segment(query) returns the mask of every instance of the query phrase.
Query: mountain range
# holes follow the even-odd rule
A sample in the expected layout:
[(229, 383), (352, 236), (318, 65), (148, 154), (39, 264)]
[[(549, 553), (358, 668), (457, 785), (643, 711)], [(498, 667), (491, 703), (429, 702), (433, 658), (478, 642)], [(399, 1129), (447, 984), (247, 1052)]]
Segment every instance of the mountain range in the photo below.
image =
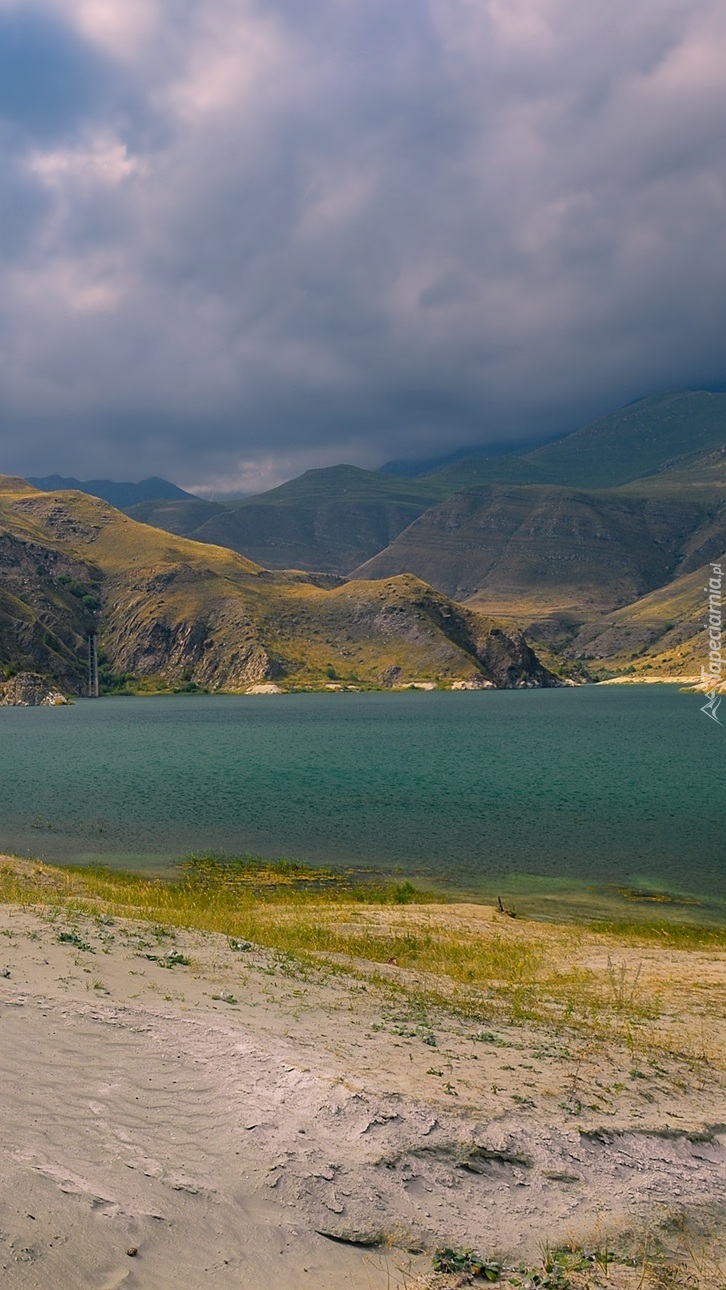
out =
[(330, 572), (344, 576), (387, 545), (434, 502), (446, 496), (446, 490), (422, 481), (394, 477), (344, 465), (310, 471), (266, 493), (227, 503), (151, 501), (129, 508), (128, 513), (137, 520), (203, 541), (231, 547), (268, 567)]
[(87, 638), (98, 634), (103, 689), (199, 689), (239, 691), (261, 684), (277, 684), (282, 688), (457, 683), (470, 688), (558, 685), (556, 677), (542, 665), (520, 634), (475, 611), (456, 604), (409, 574), (376, 582), (351, 581), (293, 571), (270, 571), (226, 548), (190, 541), (138, 522), (98, 498), (78, 491), (39, 492), (23, 480), (0, 476), (0, 662), (7, 676), (31, 670), (78, 694), (85, 691)]
[(345, 465), (313, 470), (263, 494), (227, 502), (204, 501), (160, 480), (105, 487), (146, 489), (146, 499), (127, 504), (126, 515), (148, 527), (238, 553), (269, 571), (298, 570), (297, 578), (336, 578), (347, 587), (378, 584), (412, 576), (452, 602), (526, 632), (553, 663), (585, 663), (595, 674), (621, 670), (698, 671), (703, 646), (698, 587), (726, 546), (726, 394), (688, 391), (644, 399), (538, 448), (445, 458), (428, 470), (426, 463), (389, 463), (378, 472)]
[(397, 475), (342, 466), (313, 470), (265, 494), (228, 503), (157, 501), (130, 508), (137, 518), (194, 538), (230, 546), (270, 567), (325, 571), (350, 579), (378, 580), (410, 572), (455, 600), (505, 619), (561, 658), (584, 661), (595, 670), (660, 669), (663, 673), (699, 669), (704, 645), (697, 622), (684, 621), (673, 647), (659, 633), (660, 615), (643, 635), (643, 607), (657, 592), (665, 604), (669, 587), (681, 609), (680, 582), (697, 571), (696, 583), (726, 547), (726, 393), (687, 391), (641, 400), (559, 439), (526, 451), (450, 458), (430, 471)]
[[(726, 550), (726, 394), (688, 394), (640, 403), (564, 439), (521, 457), (490, 462), (486, 471), (500, 478), (460, 488), (424, 513), (383, 550), (354, 570), (352, 577), (385, 578), (406, 569), (460, 601), (498, 615), (526, 630), (534, 641), (550, 646), (560, 655), (615, 670), (656, 671), (660, 674), (698, 672), (707, 652), (702, 628), (703, 592), (709, 565)], [(467, 478), (484, 474), (484, 463), (474, 458)], [(458, 464), (436, 474), (459, 482)], [(695, 600), (682, 592), (700, 586)]]

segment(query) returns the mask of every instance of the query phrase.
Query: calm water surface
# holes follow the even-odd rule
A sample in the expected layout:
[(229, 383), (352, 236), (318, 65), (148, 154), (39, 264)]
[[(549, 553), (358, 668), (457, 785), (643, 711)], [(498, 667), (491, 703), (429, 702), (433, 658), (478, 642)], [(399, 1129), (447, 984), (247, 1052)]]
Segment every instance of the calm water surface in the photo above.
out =
[(518, 692), (363, 694), (238, 697), (110, 698), (58, 709), (0, 709), (0, 848), (60, 861), (101, 859), (126, 866), (161, 866), (193, 849), (209, 848), (398, 870), (475, 892), (602, 885), (637, 887), (726, 902), (724, 850), (726, 731), (700, 714), (698, 700), (668, 687), (631, 686)]

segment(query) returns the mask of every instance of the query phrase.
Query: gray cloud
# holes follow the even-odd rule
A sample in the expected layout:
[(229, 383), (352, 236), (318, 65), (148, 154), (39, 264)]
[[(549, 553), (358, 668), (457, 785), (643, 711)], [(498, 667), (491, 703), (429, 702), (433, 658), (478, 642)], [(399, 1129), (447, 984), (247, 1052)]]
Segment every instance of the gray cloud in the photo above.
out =
[(614, 0), (604, 10), (567, 0), (433, 0), (427, 3), (255, 0), (48, 0), (29, 11), (14, 0), (0, 0), (0, 30), (13, 34), (15, 61), (28, 75), (0, 99), (0, 150), (6, 189), (0, 216), (0, 414), (3, 469), (24, 473), (167, 474), (190, 486), (256, 487), (309, 466), (344, 459), (371, 466), (391, 456), (428, 455), (487, 439), (543, 437), (640, 395), (663, 389), (724, 383), (726, 314), (725, 14), (717, 0)]

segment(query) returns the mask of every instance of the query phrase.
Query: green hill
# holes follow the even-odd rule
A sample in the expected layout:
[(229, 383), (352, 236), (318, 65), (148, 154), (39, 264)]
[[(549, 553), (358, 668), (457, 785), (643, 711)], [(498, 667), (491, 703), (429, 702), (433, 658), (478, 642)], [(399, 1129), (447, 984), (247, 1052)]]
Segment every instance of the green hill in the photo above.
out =
[(198, 502), (167, 502), (136, 506), (127, 511), (133, 518), (213, 544), (227, 546), (270, 568), (296, 568), (344, 575), (389, 544), (405, 528), (446, 491), (432, 484), (389, 476), (344, 465), (311, 471), (261, 495), (223, 504)]
[[(442, 549), (431, 565), (429, 551), (402, 565), (385, 553), (400, 538), (408, 553), (419, 539), (428, 540), (446, 509), (419, 523), (423, 514), (465, 488), (493, 486), (550, 488), (592, 492), (631, 484), (640, 496), (692, 488), (723, 488), (726, 435), (726, 394), (683, 392), (645, 399), (532, 451), (456, 460), (420, 478), (406, 478), (344, 466), (313, 470), (266, 493), (230, 503), (176, 500), (146, 502), (127, 509), (132, 518), (202, 541), (229, 547), (270, 568), (297, 568), (347, 576), (362, 566), (373, 576), (386, 576), (388, 571), (422, 570), (450, 594), (475, 594), (481, 575), (470, 570), (471, 560), (446, 538), (446, 522), (439, 526)], [(626, 549), (615, 562), (622, 569), (622, 595), (650, 586), (647, 560), (641, 577), (638, 551), (634, 560)], [(633, 535), (624, 514), (626, 500), (620, 499), (621, 518), (612, 517), (612, 541), (648, 547), (650, 537)], [(532, 494), (531, 505), (539, 514), (541, 494)], [(616, 569), (607, 575), (608, 585), (619, 580)], [(455, 562), (445, 569), (444, 547)], [(577, 596), (578, 579), (570, 583)]]
[(722, 497), (726, 489), (726, 438), (719, 447), (701, 452), (691, 453), (664, 466), (651, 475), (622, 486), (622, 492), (637, 492), (641, 494), (664, 494), (669, 491), (675, 493), (687, 489), (696, 489), (710, 492), (714, 501)]
[(189, 500), (155, 499), (120, 508), (128, 515), (139, 522), (182, 536), (190, 536), (208, 520), (226, 510), (225, 504), (201, 499)]
[(689, 456), (722, 447), (726, 441), (726, 394), (685, 391), (647, 398), (601, 418), (566, 436), (523, 455), (517, 453), (489, 458), (474, 457), (459, 461), (423, 477), (420, 482), (433, 484), (450, 492), (477, 484), (497, 483), (516, 484), (550, 484), (589, 489), (611, 488), (655, 473), (670, 465), (687, 460)]
[(298, 685), (405, 683), (406, 679), (460, 680), (506, 686), (556, 683), (517, 634), (507, 634), (497, 622), (457, 605), (409, 575), (375, 583), (356, 582), (332, 587), (329, 580), (291, 571), (274, 573), (225, 548), (202, 544), (139, 523), (96, 498), (78, 492), (40, 493), (23, 481), (0, 476), (0, 665), (7, 672), (30, 669), (62, 682), (70, 691), (83, 692), (86, 635), (98, 631), (106, 688), (128, 683), (135, 688), (204, 688), (236, 691), (266, 680), (288, 687)]

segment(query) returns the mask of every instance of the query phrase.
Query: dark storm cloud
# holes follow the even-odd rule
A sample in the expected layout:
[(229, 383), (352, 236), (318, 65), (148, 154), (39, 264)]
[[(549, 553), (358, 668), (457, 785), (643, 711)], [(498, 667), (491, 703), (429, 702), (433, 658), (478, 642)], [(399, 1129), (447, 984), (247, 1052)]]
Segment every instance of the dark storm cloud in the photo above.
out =
[(0, 395), (5, 469), (29, 473), (168, 474), (189, 485), (256, 487), (311, 465), (343, 459), (374, 465), (393, 455), (427, 455), (486, 439), (542, 437), (637, 396), (669, 388), (724, 382), (722, 339), (726, 326), (725, 15), (716, 0), (647, 0), (636, 8), (617, 0), (602, 10), (570, 0), (309, 0), (204, 0), (48, 0), (28, 17), (25, 5), (0, 0), (0, 27), (32, 80), (12, 82), (0, 104), (4, 188), (0, 296)]

